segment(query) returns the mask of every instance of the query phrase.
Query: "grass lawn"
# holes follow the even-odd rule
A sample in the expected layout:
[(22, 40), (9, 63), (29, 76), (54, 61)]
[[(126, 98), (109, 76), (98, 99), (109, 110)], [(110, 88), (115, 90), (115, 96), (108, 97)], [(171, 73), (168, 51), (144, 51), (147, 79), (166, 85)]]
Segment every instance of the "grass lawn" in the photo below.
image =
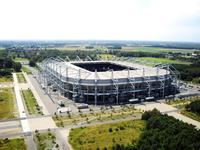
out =
[(17, 73), (17, 78), (19, 83), (26, 83), (26, 80), (23, 74), (21, 73)]
[(30, 115), (35, 114), (42, 114), (42, 113), (33, 94), (31, 91), (32, 90), (22, 90), (22, 95), (26, 105), (27, 111), (28, 109), (28, 112)]
[(114, 57), (112, 54), (99, 54), (98, 56), (102, 59), (110, 60), (111, 59)]
[(9, 139), (5, 138), (7, 139), (0, 139), (0, 150), (26, 150), (27, 148), (25, 144), (25, 140), (21, 138), (11, 139)]
[(106, 147), (107, 149), (111, 149), (113, 145), (117, 144), (122, 144), (126, 145), (131, 143), (136, 144), (139, 139), (141, 134), (145, 127), (145, 121), (141, 120), (134, 120), (129, 121), (124, 121), (115, 123), (85, 127), (71, 129), (69, 137), (69, 141), (73, 148), (76, 150), (90, 149), (93, 150), (98, 149), (96, 148), (102, 149)]
[(22, 65), (22, 70), (28, 74), (32, 74), (32, 73), (27, 67), (23, 66)]
[(180, 113), (190, 118), (200, 122), (200, 115), (197, 114), (186, 110), (182, 110)]
[(51, 132), (50, 131), (46, 132), (40, 133), (37, 131), (36, 131), (33, 137), (35, 143), (37, 148), (37, 150), (46, 150), (55, 148), (59, 149), (58, 143), (57, 145), (56, 143), (56, 139), (55, 135)]
[(197, 121), (200, 121), (200, 115), (197, 114), (186, 110), (185, 107), (185, 106), (189, 104), (193, 101), (197, 100), (199, 98), (197, 97), (192, 97), (189, 99), (183, 99), (171, 101), (167, 102), (167, 104), (172, 105), (174, 107), (178, 108), (180, 111), (180, 113), (188, 117)]
[(177, 60), (173, 60), (166, 58), (161, 58), (147, 57), (140, 57), (136, 58), (137, 61), (141, 61), (148, 65), (154, 66), (153, 65), (161, 63), (168, 64), (188, 64), (188, 65), (191, 63)]
[(28, 61), (28, 59), (27, 58), (17, 57), (13, 60), (17, 62), (22, 61)]
[(0, 76), (0, 82), (12, 82), (13, 80), (12, 79), (12, 75), (10, 76)]
[(15, 117), (14, 112), (14, 96), (13, 89), (11, 88), (0, 88), (0, 119), (4, 119), (13, 118)]
[(178, 100), (173, 100), (166, 102), (167, 104), (172, 105), (172, 106), (177, 108), (180, 109), (184, 109), (186, 105), (190, 103), (196, 99), (180, 99)]

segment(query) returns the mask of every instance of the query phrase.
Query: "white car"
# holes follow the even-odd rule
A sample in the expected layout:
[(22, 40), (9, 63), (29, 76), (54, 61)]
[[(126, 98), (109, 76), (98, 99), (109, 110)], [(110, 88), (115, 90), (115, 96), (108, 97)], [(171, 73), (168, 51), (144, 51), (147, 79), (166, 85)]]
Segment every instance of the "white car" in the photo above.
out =
[(58, 107), (57, 110), (58, 113), (66, 113), (71, 112), (71, 108), (69, 107)]

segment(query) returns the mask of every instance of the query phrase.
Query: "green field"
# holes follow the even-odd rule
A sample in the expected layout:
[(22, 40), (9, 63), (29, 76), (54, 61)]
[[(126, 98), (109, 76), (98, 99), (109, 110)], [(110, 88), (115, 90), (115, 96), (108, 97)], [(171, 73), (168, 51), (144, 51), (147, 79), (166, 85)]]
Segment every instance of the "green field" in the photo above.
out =
[(25, 102), (26, 106), (27, 109), (29, 114), (31, 115), (36, 114), (42, 114), (42, 113), (39, 106), (38, 105), (36, 100), (32, 92), (30, 91), (32, 90), (22, 90), (22, 95)]
[(17, 73), (17, 78), (19, 83), (26, 83), (26, 80), (23, 74), (21, 73)]
[(32, 73), (27, 67), (23, 66), (22, 67), (22, 71), (27, 73), (28, 74), (32, 74)]
[(14, 112), (15, 111), (14, 106), (14, 93), (12, 88), (0, 88), (0, 119), (6, 119), (13, 118), (15, 117)]
[(46, 132), (40, 133), (37, 131), (36, 131), (33, 137), (35, 143), (37, 148), (37, 150), (46, 150), (55, 148), (59, 149), (58, 143), (57, 145), (56, 143), (56, 139), (55, 135), (51, 132), (50, 131)]
[(131, 51), (129, 50), (133, 51), (148, 52), (153, 52), (157, 53), (161, 52), (165, 52), (180, 53), (192, 53), (196, 50), (188, 49), (181, 49), (167, 48), (150, 47), (123, 47), (122, 50), (126, 50)]
[(137, 60), (135, 61), (138, 61), (144, 63), (144, 64), (152, 66), (158, 64), (162, 63), (165, 64), (187, 64), (185, 65), (189, 64), (187, 65), (191, 64), (188, 62), (176, 60), (172, 60), (167, 58), (161, 58), (147, 57), (139, 57), (135, 59)]
[(17, 62), (24, 61), (28, 61), (28, 59), (27, 58), (17, 57), (13, 60)]
[(12, 75), (10, 76), (0, 76), (0, 82), (12, 82), (13, 80), (12, 79)]
[(69, 141), (72, 146), (75, 150), (85, 150), (87, 149), (96, 150), (97, 148), (102, 149), (111, 149), (113, 145), (118, 144), (122, 144), (126, 145), (132, 143), (136, 146), (138, 139), (139, 141), (140, 136), (143, 131), (145, 127), (145, 121), (139, 120), (132, 120), (130, 121), (126, 121), (108, 124), (92, 126), (88, 127), (83, 127), (79, 128), (71, 129), (69, 137)]
[(26, 150), (27, 148), (25, 144), (25, 140), (21, 138), (11, 139), (9, 139), (5, 138), (7, 139), (0, 139), (0, 150)]
[(106, 59), (107, 60), (108, 59), (109, 60), (115, 57), (113, 56), (115, 55), (109, 54), (100, 54), (97, 56), (101, 59)]

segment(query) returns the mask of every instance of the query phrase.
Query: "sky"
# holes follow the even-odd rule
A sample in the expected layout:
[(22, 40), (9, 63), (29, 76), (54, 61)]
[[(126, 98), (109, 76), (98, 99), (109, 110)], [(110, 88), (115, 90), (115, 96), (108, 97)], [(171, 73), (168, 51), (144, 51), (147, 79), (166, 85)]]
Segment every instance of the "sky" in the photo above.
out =
[(127, 40), (170, 41), (181, 41), (200, 42), (200, 0), (0, 0), (0, 40)]

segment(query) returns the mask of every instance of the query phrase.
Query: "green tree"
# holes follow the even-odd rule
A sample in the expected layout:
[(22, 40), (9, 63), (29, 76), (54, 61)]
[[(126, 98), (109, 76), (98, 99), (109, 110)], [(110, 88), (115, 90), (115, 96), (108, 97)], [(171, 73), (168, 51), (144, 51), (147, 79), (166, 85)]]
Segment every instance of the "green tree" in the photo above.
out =
[(34, 60), (30, 60), (29, 63), (29, 64), (31, 67), (35, 67), (36, 66), (36, 62)]
[(13, 69), (17, 72), (19, 72), (20, 71), (22, 67), (21, 63), (17, 62), (16, 61), (13, 65)]

